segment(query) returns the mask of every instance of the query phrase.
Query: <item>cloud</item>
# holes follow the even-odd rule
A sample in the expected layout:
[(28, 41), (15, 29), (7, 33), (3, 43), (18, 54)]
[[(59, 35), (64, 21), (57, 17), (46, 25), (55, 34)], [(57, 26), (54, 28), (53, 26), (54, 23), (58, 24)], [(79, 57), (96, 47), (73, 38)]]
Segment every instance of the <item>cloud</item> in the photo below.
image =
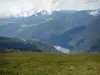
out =
[(60, 5), (59, 3), (58, 8), (62, 9), (75, 10), (81, 10), (94, 9), (99, 8), (100, 2), (100, 0), (58, 0), (60, 1)]
[(99, 8), (100, 2), (100, 0), (0, 0), (0, 9), (1, 9), (0, 13), (0, 17), (9, 16), (13, 15), (16, 16), (28, 16), (35, 13), (36, 12), (42, 11), (43, 10), (47, 10), (50, 14), (52, 11), (53, 10), (84, 10), (91, 9), (95, 9)]
[(1, 11), (0, 12), (0, 16), (8, 16), (12, 15), (17, 16), (26, 16), (30, 14), (31, 16), (31, 13), (38, 12), (43, 10), (47, 10), (50, 14), (51, 12), (51, 10), (55, 8), (56, 3), (54, 2), (53, 4), (53, 0), (8, 0), (10, 1), (6, 0), (2, 2), (0, 2), (0, 7)]

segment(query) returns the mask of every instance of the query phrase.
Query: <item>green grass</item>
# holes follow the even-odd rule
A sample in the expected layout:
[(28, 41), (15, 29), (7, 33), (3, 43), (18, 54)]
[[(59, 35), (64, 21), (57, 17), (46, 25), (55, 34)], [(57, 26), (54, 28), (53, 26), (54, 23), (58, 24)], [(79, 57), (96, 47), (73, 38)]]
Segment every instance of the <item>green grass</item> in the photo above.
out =
[(70, 54), (54, 53), (0, 53), (0, 75), (100, 75), (100, 55), (98, 54)]

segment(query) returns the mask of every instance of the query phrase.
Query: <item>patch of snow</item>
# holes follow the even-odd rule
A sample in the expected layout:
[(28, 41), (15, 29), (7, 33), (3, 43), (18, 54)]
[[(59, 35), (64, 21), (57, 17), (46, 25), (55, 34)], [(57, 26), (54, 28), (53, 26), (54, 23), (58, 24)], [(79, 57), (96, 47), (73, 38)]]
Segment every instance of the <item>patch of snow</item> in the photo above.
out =
[(63, 53), (70, 53), (70, 50), (59, 46), (54, 46), (57, 50)]

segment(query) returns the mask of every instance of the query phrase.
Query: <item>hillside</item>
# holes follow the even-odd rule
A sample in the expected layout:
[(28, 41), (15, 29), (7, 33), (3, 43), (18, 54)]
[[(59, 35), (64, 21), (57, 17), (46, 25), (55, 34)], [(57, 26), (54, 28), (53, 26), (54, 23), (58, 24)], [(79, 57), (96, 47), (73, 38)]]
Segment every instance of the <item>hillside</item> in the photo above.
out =
[[(98, 18), (90, 24), (88, 25), (86, 29), (82, 32), (81, 37), (77, 39), (77, 43), (76, 50), (81, 50), (82, 49), (88, 52), (100, 52), (100, 40), (99, 42), (100, 38), (100, 16), (98, 16)], [(79, 36), (80, 36), (80, 35), (79, 34)]]
[(0, 37), (0, 50), (1, 48), (0, 52), (2, 49), (3, 51), (12, 52), (57, 52), (57, 51), (53, 46), (45, 44), (39, 41), (33, 40), (27, 40), (14, 38), (6, 37)]

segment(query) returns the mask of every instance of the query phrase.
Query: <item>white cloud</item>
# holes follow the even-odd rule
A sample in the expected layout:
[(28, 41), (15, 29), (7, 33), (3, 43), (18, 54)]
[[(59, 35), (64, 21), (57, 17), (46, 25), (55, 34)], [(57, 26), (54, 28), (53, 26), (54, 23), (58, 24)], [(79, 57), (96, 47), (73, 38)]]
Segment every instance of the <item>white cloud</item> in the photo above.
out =
[(100, 2), (100, 0), (59, 0), (60, 4), (59, 3), (58, 8), (62, 9), (75, 10), (81, 10), (94, 9), (99, 8)]
[[(51, 11), (54, 7), (55, 9), (55, 4), (53, 4), (53, 0), (11, 0), (7, 1), (7, 0), (4, 2), (0, 2), (0, 9), (3, 11), (0, 11), (0, 16), (7, 16), (11, 15), (18, 16), (27, 16), (33, 14), (34, 12), (38, 12), (43, 10), (47, 10), (50, 14), (51, 12)], [(32, 12), (29, 12), (30, 11)]]
[[(50, 14), (52, 11), (53, 10), (68, 10), (66, 9), (71, 10), (81, 10), (94, 9), (99, 8), (100, 2), (100, 0), (1, 0), (0, 3), (0, 10), (1, 8), (0, 13), (0, 17), (8, 16), (12, 15), (17, 16), (28, 16), (36, 12), (42, 11), (43, 10), (47, 10)], [(29, 12), (30, 11), (32, 12)]]

